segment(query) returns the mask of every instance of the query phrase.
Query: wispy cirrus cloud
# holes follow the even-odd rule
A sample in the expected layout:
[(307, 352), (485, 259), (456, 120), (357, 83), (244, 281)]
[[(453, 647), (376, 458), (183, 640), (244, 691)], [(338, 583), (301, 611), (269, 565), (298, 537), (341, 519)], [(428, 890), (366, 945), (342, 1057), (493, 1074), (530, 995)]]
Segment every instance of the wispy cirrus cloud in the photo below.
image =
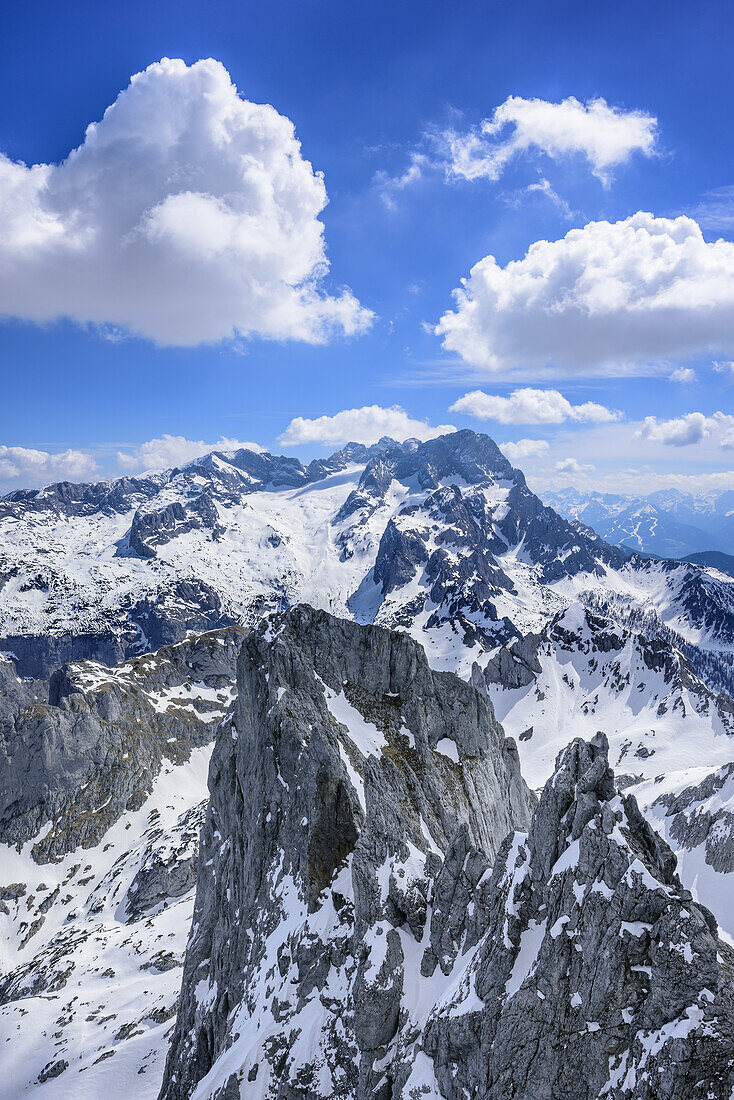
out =
[(726, 231), (734, 229), (734, 184), (707, 191), (701, 199), (689, 212), (703, 228), (718, 231)]
[[(516, 458), (506, 451), (511, 460), (522, 468), (533, 488), (556, 488), (572, 484), (577, 487), (601, 491), (639, 494), (667, 487), (696, 492), (718, 489), (734, 489), (734, 468), (728, 458), (732, 451), (722, 448), (716, 434), (702, 436), (696, 443), (676, 445), (670, 442), (668, 432), (662, 438), (644, 436), (645, 420), (583, 426), (563, 426), (546, 440), (548, 447), (536, 454), (531, 451)], [(571, 457), (577, 465), (568, 462)]]

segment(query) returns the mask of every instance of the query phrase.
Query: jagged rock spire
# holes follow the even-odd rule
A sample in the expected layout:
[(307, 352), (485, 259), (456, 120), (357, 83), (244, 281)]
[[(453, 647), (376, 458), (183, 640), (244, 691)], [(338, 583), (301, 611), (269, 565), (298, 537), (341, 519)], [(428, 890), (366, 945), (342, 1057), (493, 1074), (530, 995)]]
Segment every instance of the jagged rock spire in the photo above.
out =
[(224, 1062), (252, 1095), (387, 1097), (384, 1067), (415, 1028), (407, 1019), (414, 984), (435, 971), (440, 989), (458, 953), (482, 934), (471, 900), (509, 828), (527, 825), (533, 800), (520, 777), (516, 747), (503, 736), (485, 696), (452, 675), (431, 672), (422, 648), (405, 635), (364, 627), (300, 606), (246, 639), (241, 653), (234, 724), (220, 732), (210, 774), (211, 804), (204, 832), (193, 931), (188, 950), (180, 1010), (162, 1095), (169, 1099), (188, 1097), (198, 1081), (203, 1095), (214, 1095)]
[(499, 1100), (507, 1096), (583, 1100), (600, 1097), (660, 1100), (675, 1098), (729, 1100), (734, 1082), (734, 1011), (731, 951), (718, 940), (715, 918), (683, 889), (675, 872), (675, 856), (641, 816), (634, 798), (618, 794), (608, 762), (606, 737), (600, 733), (589, 744), (577, 739), (559, 755), (554, 775), (546, 784), (528, 834), (509, 837), (493, 870), (487, 931), (470, 971), (476, 1001), (467, 1008), (458, 996), (428, 1022), (424, 1047), (433, 1061), (438, 1089), (450, 1100), (469, 1094)]
[[(604, 734), (574, 742), (561, 753), (527, 829), (531, 799), (519, 780), (514, 749), (494, 720), (484, 692), (427, 667), (422, 651), (406, 636), (344, 622), (308, 608), (297, 608), (247, 640), (239, 663), (239, 699), (232, 727), (221, 730), (210, 777), (211, 805), (203, 836), (195, 913), (176, 1028), (161, 1096), (168, 1100), (246, 1095), (253, 1100), (335, 1097), (368, 1100), (483, 1097), (487, 1100), (630, 1100), (729, 1100), (734, 1082), (734, 991), (730, 950), (717, 939), (715, 919), (680, 886), (672, 852), (643, 819), (633, 798), (617, 793)], [(520, 832), (512, 824), (495, 860), (499, 835), (509, 819), (525, 819)]]

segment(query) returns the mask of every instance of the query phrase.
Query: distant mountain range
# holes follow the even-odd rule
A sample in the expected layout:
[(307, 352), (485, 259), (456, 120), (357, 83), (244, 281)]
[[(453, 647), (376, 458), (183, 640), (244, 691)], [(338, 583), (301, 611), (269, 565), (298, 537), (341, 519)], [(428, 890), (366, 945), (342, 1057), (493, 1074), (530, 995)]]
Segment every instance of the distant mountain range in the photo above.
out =
[(717, 551), (727, 555), (734, 545), (734, 490), (723, 490), (697, 496), (674, 489), (658, 491), (645, 496), (636, 496), (569, 489), (544, 494), (544, 500), (566, 518), (579, 521), (592, 528), (607, 541), (641, 553), (662, 557), (682, 558), (708, 551)]
[[(657, 616), (668, 628), (700, 650), (730, 652), (734, 644), (734, 587), (700, 566), (650, 559), (649, 543), (641, 539), (643, 556), (599, 538), (604, 509), (624, 499), (601, 497), (582, 507), (581, 494), (564, 496), (566, 517), (540, 500), (488, 436), (464, 430), (426, 442), (384, 439), (370, 448), (355, 443), (305, 467), (296, 459), (243, 450), (211, 454), (179, 468), (93, 484), (58, 483), (38, 490), (13, 493), (0, 499), (0, 648), (14, 659), (22, 676), (44, 677), (65, 661), (91, 658), (111, 664), (177, 641), (194, 631), (258, 622), (265, 613), (302, 602), (354, 619), (409, 631), (456, 672), (512, 637), (539, 630), (571, 600), (605, 597)], [(728, 522), (724, 493), (709, 510)], [(674, 508), (679, 494), (654, 495)]]

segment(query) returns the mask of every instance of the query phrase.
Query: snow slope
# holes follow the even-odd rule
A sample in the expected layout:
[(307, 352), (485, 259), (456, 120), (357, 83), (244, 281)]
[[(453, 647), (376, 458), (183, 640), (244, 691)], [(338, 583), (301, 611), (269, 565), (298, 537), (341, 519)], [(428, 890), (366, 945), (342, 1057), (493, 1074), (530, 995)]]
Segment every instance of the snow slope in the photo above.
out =
[(734, 580), (688, 564), (633, 558), (543, 506), (489, 438), (467, 431), (424, 443), (383, 441), (371, 450), (355, 445), (307, 468), (292, 460), (241, 452), (217, 455), (142, 480), (76, 487), (53, 486), (37, 494), (17, 494), (0, 502), (0, 648), (13, 653), (24, 675), (44, 675), (68, 658), (91, 657), (113, 663), (201, 630), (234, 622), (253, 623), (268, 611), (302, 601), (355, 619), (409, 628), (448, 667), (446, 652), (458, 632), (462, 648), (487, 651), (513, 634), (537, 630), (571, 600), (602, 592), (630, 608), (649, 610), (689, 642), (717, 653), (734, 654)]
[[(8, 1100), (41, 1091), (44, 1097), (95, 1099), (103, 1096), (152, 1100), (157, 1096), (180, 985), (182, 963), (193, 910), (194, 880), (185, 894), (130, 922), (127, 910), (131, 887), (141, 867), (155, 855), (164, 859), (189, 860), (195, 850), (206, 797), (211, 746), (195, 750), (186, 765), (165, 764), (149, 799), (138, 811), (125, 813), (95, 848), (74, 850), (58, 863), (38, 865), (31, 856), (32, 840), (19, 852), (5, 845), (0, 851), (0, 882), (25, 886), (17, 900), (5, 899), (6, 914), (0, 913), (1, 971), (0, 1048), (3, 1052), (0, 1095)], [(30, 923), (49, 898), (53, 898), (42, 928), (22, 947)]]
[[(714, 777), (734, 766), (734, 706), (728, 697), (712, 693), (695, 676), (683, 656), (665, 644), (652, 642), (572, 604), (531, 643), (509, 645), (503, 664), (497, 655), (487, 664), (485, 675), (497, 718), (518, 744), (523, 775), (532, 788), (540, 789), (552, 773), (558, 753), (575, 737), (591, 738), (601, 729), (610, 741), (609, 757), (618, 777), (637, 798), (653, 826), (660, 831), (677, 854), (681, 878), (697, 899), (712, 909), (725, 932), (734, 938), (734, 788), (728, 778), (722, 788), (686, 797), (684, 792), (694, 784), (715, 785)], [(707, 814), (718, 813), (717, 820), (700, 820), (697, 831), (686, 821), (692, 813)], [(732, 855), (717, 859), (715, 840)]]

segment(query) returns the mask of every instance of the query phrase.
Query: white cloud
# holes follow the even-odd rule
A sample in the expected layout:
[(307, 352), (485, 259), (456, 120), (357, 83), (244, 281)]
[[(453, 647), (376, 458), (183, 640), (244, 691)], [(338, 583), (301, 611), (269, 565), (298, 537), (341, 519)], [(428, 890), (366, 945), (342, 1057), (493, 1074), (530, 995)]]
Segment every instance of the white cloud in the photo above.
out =
[(450, 406), (450, 411), (464, 413), (482, 420), (491, 419), (503, 424), (557, 424), (568, 420), (598, 422), (608, 422), (620, 419), (621, 414), (594, 402), (572, 405), (559, 391), (523, 388), (512, 392), (509, 397), (487, 394), (479, 389), (466, 394)]
[(726, 449), (734, 448), (734, 416), (717, 411), (710, 418), (699, 412), (691, 412), (679, 418), (660, 420), (651, 415), (645, 418), (638, 432), (640, 438), (670, 446), (680, 447), (698, 443), (706, 439), (711, 439), (714, 444)]
[(83, 143), (59, 164), (27, 166), (0, 156), (0, 313), (40, 323), (67, 316), (80, 323), (106, 325), (168, 345), (188, 346), (240, 336), (324, 342), (333, 332), (358, 333), (373, 319), (348, 290), (331, 297), (320, 288), (328, 269), (320, 214), (327, 201), (323, 178), (302, 156), (292, 123), (271, 107), (241, 99), (225, 68), (212, 58), (187, 66), (183, 61), (164, 59), (135, 76), (98, 123), (88, 126)]
[(491, 119), (486, 119), (477, 127), (465, 133), (448, 130), (443, 133), (448, 171), (451, 175), (471, 180), (482, 178), (497, 180), (509, 162), (518, 155), (537, 151), (557, 160), (576, 154), (585, 157), (595, 175), (607, 186), (609, 182), (611, 169), (625, 163), (635, 151), (650, 156), (656, 147), (657, 119), (641, 111), (628, 111), (610, 106), (601, 97), (583, 103), (572, 96), (555, 104), (541, 99), (511, 96), (496, 108)]
[(53, 481), (67, 480), (76, 481), (84, 479), (97, 469), (97, 465), (92, 456), (76, 449), (68, 449), (62, 452), (52, 453), (37, 449), (15, 446), (0, 445), (0, 484), (4, 490), (22, 487), (38, 487)]
[(561, 460), (555, 464), (555, 471), (560, 474), (565, 474), (572, 475), (585, 473), (594, 471), (595, 467), (590, 464), (581, 464), (575, 458), (572, 457)]
[(344, 410), (332, 416), (323, 416), (313, 419), (298, 417), (292, 420), (278, 440), (282, 446), (293, 446), (315, 442), (337, 444), (353, 441), (372, 445), (385, 435), (401, 442), (406, 438), (431, 439), (457, 430), (453, 425), (441, 425), (433, 427), (423, 421), (412, 419), (400, 406), (384, 407), (373, 405), (360, 408)]
[(690, 218), (665, 219), (641, 212), (619, 222), (592, 222), (580, 229), (572, 229), (561, 240), (535, 242), (523, 258), (501, 267), (491, 254), (478, 262), (454, 294), (457, 308), (444, 314), (434, 332), (443, 338), (444, 347), (484, 374), (658, 374), (668, 362), (707, 352), (734, 352), (734, 243), (722, 240), (707, 244), (698, 225)]
[(677, 368), (671, 372), (669, 377), (671, 381), (687, 384), (695, 382), (697, 377), (695, 371), (690, 368)]
[(540, 180), (533, 183), (524, 188), (524, 193), (531, 194), (538, 194), (547, 198), (559, 211), (568, 222), (574, 220), (574, 213), (568, 202), (559, 195), (547, 179), (541, 178)]
[(427, 155), (413, 150), (409, 155), (409, 165), (399, 176), (391, 176), (383, 171), (377, 171), (374, 180), (381, 198), (386, 207), (391, 210), (396, 208), (395, 195), (422, 179), (426, 171), (431, 166)]
[(130, 452), (118, 452), (116, 457), (118, 466), (123, 469), (137, 472), (149, 470), (164, 469), (182, 465), (213, 451), (234, 451), (241, 448), (262, 452), (263, 448), (257, 444), (224, 437), (214, 443), (190, 440), (182, 436), (165, 435), (145, 442)]
[(730, 375), (731, 379), (734, 380), (734, 361), (715, 361), (713, 364), (713, 369), (718, 373), (725, 375)]
[[(714, 437), (706, 437), (694, 446), (681, 448), (642, 437), (641, 432), (645, 422), (618, 421), (610, 424), (561, 426), (549, 439), (549, 449), (539, 457), (531, 456), (519, 463), (535, 491), (569, 485), (569, 475), (577, 488), (636, 495), (667, 487), (694, 492), (717, 488), (734, 488), (734, 467), (730, 461), (731, 451), (723, 450)], [(594, 466), (593, 470), (570, 475), (555, 471), (556, 464), (564, 462), (571, 454), (581, 466)]]
[[(636, 496), (653, 492), (657, 490), (674, 488), (692, 494), (734, 490), (734, 471), (708, 471), (688, 474), (652, 471), (643, 467), (625, 469), (603, 474), (597, 470), (592, 473), (586, 472), (572, 475), (574, 484), (579, 489)], [(568, 475), (554, 472), (549, 476), (526, 471), (531, 487), (542, 495), (543, 491), (568, 486)]]
[(720, 231), (730, 231), (734, 226), (734, 185), (729, 185), (706, 192), (702, 200), (690, 213), (703, 228)]
[(500, 449), (513, 464), (529, 458), (539, 458), (549, 450), (549, 445), (548, 441), (541, 439), (536, 440), (524, 438), (514, 442), (510, 441), (499, 444)]

